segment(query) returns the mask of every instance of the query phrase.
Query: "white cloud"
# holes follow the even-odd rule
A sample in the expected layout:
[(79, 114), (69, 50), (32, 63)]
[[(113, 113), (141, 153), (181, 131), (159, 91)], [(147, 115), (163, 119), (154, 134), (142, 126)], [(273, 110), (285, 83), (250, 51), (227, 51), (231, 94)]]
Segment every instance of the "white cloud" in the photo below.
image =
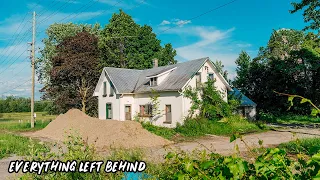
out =
[(253, 46), (252, 45), (248, 43), (240, 43), (235, 45), (240, 48), (245, 48)]
[(171, 24), (171, 22), (166, 20), (164, 20), (159, 24), (162, 25), (166, 25)]
[(159, 24), (162, 26), (169, 25), (171, 24), (176, 25), (180, 27), (182, 27), (187, 24), (189, 24), (192, 22), (189, 20), (183, 20), (175, 18), (175, 19), (170, 20), (172, 21), (164, 20)]
[(192, 22), (189, 20), (181, 20), (177, 19), (177, 21), (173, 23), (181, 27), (187, 24), (190, 24)]

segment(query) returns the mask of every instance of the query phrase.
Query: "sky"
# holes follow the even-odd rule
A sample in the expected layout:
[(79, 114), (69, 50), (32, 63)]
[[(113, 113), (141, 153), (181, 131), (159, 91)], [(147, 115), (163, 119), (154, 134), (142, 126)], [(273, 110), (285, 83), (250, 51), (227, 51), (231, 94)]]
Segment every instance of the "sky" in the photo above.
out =
[[(209, 57), (212, 61), (221, 60), (229, 74), (229, 78), (233, 79), (236, 75), (235, 71), (236, 67), (235, 61), (242, 50), (246, 51), (252, 58), (257, 55), (259, 48), (266, 45), (273, 30), (288, 28), (300, 30), (306, 25), (303, 21), (302, 13), (290, 14), (289, 10), (293, 8), (290, 3), (298, 0), (199, 0), (195, 1), (187, 0), (96, 0), (12, 0), (3, 2), (0, 9), (0, 97), (11, 95), (25, 97), (31, 97), (31, 72), (30, 55), (28, 42), (32, 42), (32, 12), (36, 11), (36, 49), (43, 49), (42, 39), (46, 37), (45, 30), (50, 24), (67, 22), (93, 24), (98, 22), (103, 27), (107, 24), (113, 13), (118, 13), (120, 8), (132, 16), (136, 23), (151, 26), (162, 44), (171, 43), (177, 52), (176, 59), (181, 62), (204, 57)], [(36, 76), (35, 100), (39, 100), (42, 94), (38, 91), (43, 87), (38, 81)]]

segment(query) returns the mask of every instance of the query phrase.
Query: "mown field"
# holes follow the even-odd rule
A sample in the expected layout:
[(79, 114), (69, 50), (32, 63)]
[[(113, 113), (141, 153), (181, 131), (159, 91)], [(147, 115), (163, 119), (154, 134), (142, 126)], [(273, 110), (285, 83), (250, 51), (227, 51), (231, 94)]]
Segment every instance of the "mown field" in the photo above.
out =
[(0, 130), (19, 131), (29, 131), (38, 130), (44, 128), (48, 123), (56, 118), (56, 115), (49, 115), (45, 112), (36, 112), (36, 117), (35, 128), (31, 129), (30, 128), (30, 119), (31, 117), (30, 112), (22, 112), (20, 113), (1, 113), (0, 116)]
[(34, 146), (34, 147), (39, 149), (44, 147), (43, 145), (38, 143), (38, 142), (22, 136), (19, 136), (19, 132), (33, 131), (41, 129), (48, 125), (50, 121), (55, 119), (57, 115), (49, 115), (45, 112), (36, 112), (37, 118), (36, 116), (35, 128), (31, 129), (30, 120), (30, 112), (24, 112), (22, 113), (1, 113), (0, 116), (0, 159), (13, 155), (23, 156), (28, 155), (33, 152), (29, 152), (30, 146)]

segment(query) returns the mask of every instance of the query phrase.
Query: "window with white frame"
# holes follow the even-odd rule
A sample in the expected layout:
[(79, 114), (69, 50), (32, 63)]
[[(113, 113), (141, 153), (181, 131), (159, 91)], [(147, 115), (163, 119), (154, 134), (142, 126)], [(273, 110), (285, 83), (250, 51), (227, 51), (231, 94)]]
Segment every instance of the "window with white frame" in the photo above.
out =
[(140, 116), (143, 117), (148, 117), (152, 116), (152, 105), (150, 104), (146, 104), (144, 105), (140, 105)]
[(196, 73), (196, 88), (200, 87), (201, 83), (201, 73), (197, 72), (199, 73)]
[(157, 86), (157, 77), (153, 77), (155, 78), (150, 78), (150, 86)]

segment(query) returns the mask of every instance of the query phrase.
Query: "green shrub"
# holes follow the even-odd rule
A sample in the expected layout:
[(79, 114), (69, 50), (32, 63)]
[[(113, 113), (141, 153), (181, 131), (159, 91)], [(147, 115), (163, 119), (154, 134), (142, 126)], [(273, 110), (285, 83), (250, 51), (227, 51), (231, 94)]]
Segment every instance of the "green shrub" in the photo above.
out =
[(200, 154), (200, 158), (193, 158), (194, 155), (187, 154), (183, 152), (177, 153), (168, 153), (166, 157), (166, 163), (161, 166), (164, 170), (158, 175), (159, 179), (308, 179), (319, 178), (320, 161), (320, 154), (312, 156), (309, 161), (300, 158), (299, 161), (291, 160), (288, 157), (285, 151), (277, 148), (268, 148), (252, 162), (248, 162), (236, 155), (230, 156), (223, 156), (216, 154), (207, 154), (204, 152)]
[[(136, 154), (138, 153), (123, 153), (124, 151), (113, 153), (112, 156), (104, 158), (99, 156), (95, 149), (93, 144), (90, 145), (79, 136), (71, 134), (66, 136), (66, 140), (64, 142), (65, 147), (66, 145), (66, 149), (64, 152), (63, 147), (59, 146), (59, 152), (55, 153), (48, 153), (45, 151), (41, 151), (35, 147), (30, 148), (31, 155), (26, 160), (33, 161), (44, 161), (53, 159), (62, 161), (63, 162), (75, 160), (78, 162), (78, 167), (80, 161), (96, 161), (106, 159), (112, 159), (119, 158), (127, 160), (137, 159), (141, 157)], [(115, 173), (110, 173), (108, 174), (103, 172), (104, 163), (100, 172), (100, 173), (95, 172), (91, 173), (69, 172), (70, 173), (48, 171), (47, 173), (43, 173), (40, 175), (33, 173), (27, 173), (22, 175), (21, 179), (52, 179), (50, 180), (59, 179), (63, 180), (74, 179), (95, 179), (99, 180), (106, 179), (112, 179), (110, 180), (116, 179), (120, 180), (123, 176), (123, 173), (119, 172)], [(77, 132), (73, 133), (77, 135)]]
[(222, 117), (226, 117), (230, 116), (240, 103), (235, 100), (236, 99), (232, 99), (229, 104), (223, 100), (222, 96), (224, 95), (219, 91), (221, 90), (217, 90), (214, 84), (215, 81), (208, 79), (209, 80), (197, 88), (193, 88), (189, 86), (185, 89), (183, 93), (184, 97), (189, 98), (191, 101), (191, 105), (189, 115), (189, 117), (193, 117), (194, 114), (196, 110), (199, 110), (199, 116), (202, 118), (206, 118), (212, 120), (216, 120)]
[(170, 139), (174, 138), (173, 137), (176, 133), (174, 129), (163, 127), (155, 126), (153, 125), (149, 122), (144, 122), (142, 123), (141, 123), (143, 127), (144, 128), (150, 132), (151, 132), (159, 136), (161, 136), (165, 138), (170, 140)]
[(320, 138), (307, 138), (303, 139), (297, 139), (297, 140), (286, 143), (283, 143), (278, 146), (281, 148), (282, 148), (286, 149), (289, 153), (293, 154), (297, 154), (301, 153), (309, 155), (313, 155), (319, 152), (320, 150)]
[(175, 130), (176, 132), (185, 136), (193, 137), (197, 137), (202, 136), (207, 134), (222, 135), (230, 135), (234, 133), (242, 133), (259, 132), (260, 128), (256, 125), (253, 123), (248, 122), (247, 120), (240, 117), (240, 116), (234, 115), (236, 116), (231, 116), (227, 118), (224, 118), (220, 121), (212, 121), (205, 118), (189, 118), (185, 120), (183, 125), (178, 125)]

